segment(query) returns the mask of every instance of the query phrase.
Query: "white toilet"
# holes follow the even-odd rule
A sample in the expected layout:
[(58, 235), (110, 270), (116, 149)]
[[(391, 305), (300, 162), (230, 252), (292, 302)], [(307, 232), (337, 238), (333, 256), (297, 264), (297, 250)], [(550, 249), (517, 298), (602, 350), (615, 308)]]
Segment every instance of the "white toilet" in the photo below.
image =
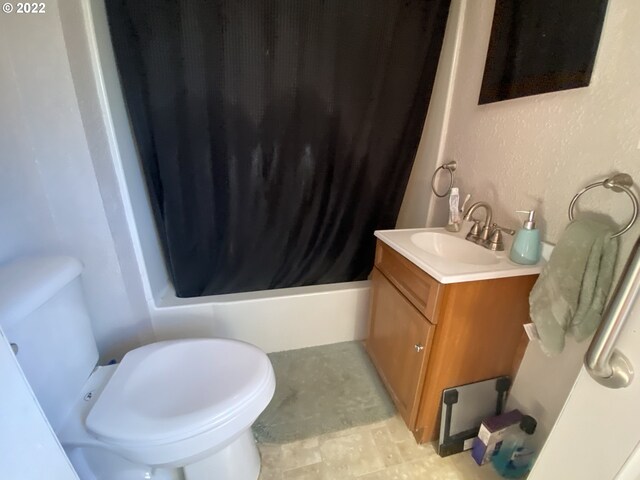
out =
[(250, 427), (272, 398), (276, 386), (273, 370), (267, 355), (253, 345), (233, 340), (219, 339), (193, 339), (158, 342), (129, 351), (119, 364), (97, 367), (98, 354), (80, 284), (81, 263), (71, 257), (41, 257), (22, 259), (0, 268), (0, 325), (14, 348), (18, 360), (48, 419), (82, 480), (181, 480), (256, 480), (260, 470), (260, 459)]

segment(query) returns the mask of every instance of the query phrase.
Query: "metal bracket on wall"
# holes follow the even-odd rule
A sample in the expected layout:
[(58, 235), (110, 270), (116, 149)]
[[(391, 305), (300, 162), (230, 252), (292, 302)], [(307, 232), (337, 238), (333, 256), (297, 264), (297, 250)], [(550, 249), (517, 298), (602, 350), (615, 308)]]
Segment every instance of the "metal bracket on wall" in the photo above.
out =
[[(431, 182), (432, 191), (437, 197), (442, 198), (449, 194), (454, 183), (454, 173), (457, 168), (457, 161), (450, 161), (438, 167), (435, 171), (432, 177)], [(449, 185), (447, 189), (444, 194), (439, 194), (436, 190), (435, 184), (435, 180), (438, 173), (441, 169), (449, 172), (450, 176), (450, 180)]]

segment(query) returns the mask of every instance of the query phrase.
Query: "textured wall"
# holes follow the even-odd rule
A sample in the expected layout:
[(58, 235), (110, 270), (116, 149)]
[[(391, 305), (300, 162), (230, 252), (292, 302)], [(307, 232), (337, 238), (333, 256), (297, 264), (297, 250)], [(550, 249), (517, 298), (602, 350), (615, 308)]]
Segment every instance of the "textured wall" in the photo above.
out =
[[(606, 176), (613, 171), (626, 171), (640, 181), (640, 80), (640, 30), (636, 27), (640, 17), (640, 2), (629, 0), (611, 0), (590, 87), (478, 106), (477, 102), (483, 71), (492, 18), (493, 0), (468, 2), (445, 153), (446, 158), (455, 158), (459, 163), (458, 176), (462, 194), (471, 193), (473, 201), (486, 200), (493, 206), (496, 220), (503, 225), (517, 227), (521, 222), (513, 211), (534, 208), (538, 211), (543, 238), (555, 243), (568, 222), (566, 210), (573, 195), (585, 185)], [(585, 209), (608, 213), (621, 224), (629, 218), (631, 207), (628, 198), (599, 189), (591, 192), (580, 205)], [(625, 247), (630, 248), (630, 241), (640, 233), (640, 223), (625, 237)]]
[(152, 331), (145, 303), (143, 311), (135, 310), (130, 298), (131, 290), (124, 280), (120, 252), (116, 250), (111, 226), (108, 222), (106, 209), (114, 208), (115, 200), (102, 197), (93, 163), (92, 152), (88, 144), (84, 125), (68, 59), (68, 52), (58, 11), (58, 2), (52, 0), (46, 3), (46, 13), (39, 15), (4, 14), (0, 16), (0, 159), (0, 264), (24, 255), (64, 253), (79, 258), (84, 264), (83, 284), (99, 349), (104, 358), (118, 356), (142, 342), (143, 333)]
[[(421, 138), (396, 224), (396, 228), (416, 228), (435, 224), (429, 221), (432, 216), (430, 203), (438, 199), (431, 194), (431, 179), (436, 166), (447, 161), (443, 158), (446, 135), (451, 111), (450, 107), (453, 93), (457, 56), (459, 51), (466, 3), (465, 0), (452, 0), (437, 71), (434, 82), (433, 90)], [(446, 174), (439, 176), (439, 180), (446, 183), (448, 179)], [(438, 186), (438, 192), (443, 192), (448, 184)]]
[[(471, 193), (473, 201), (486, 200), (493, 206), (495, 222), (515, 228), (522, 224), (513, 211), (536, 208), (543, 239), (556, 243), (568, 222), (567, 209), (574, 194), (587, 184), (606, 177), (613, 171), (625, 171), (640, 182), (640, 32), (637, 27), (640, 17), (640, 2), (633, 0), (610, 0), (593, 76), (589, 87), (478, 106), (477, 102), (484, 66), (492, 19), (494, 0), (475, 0), (467, 2), (444, 156), (445, 161), (452, 158), (459, 162), (458, 181), (462, 194)], [(587, 343), (577, 344), (570, 342), (562, 355), (554, 358), (545, 357), (535, 343), (530, 345), (513, 388), (511, 402), (536, 416), (540, 422), (541, 440), (549, 432), (575, 380)], [(631, 204), (625, 195), (597, 189), (588, 193), (580, 203), (582, 209), (610, 214), (618, 223), (625, 223), (631, 212)], [(437, 225), (446, 220), (446, 201), (432, 201), (430, 224)], [(621, 265), (640, 232), (639, 223), (622, 238)]]

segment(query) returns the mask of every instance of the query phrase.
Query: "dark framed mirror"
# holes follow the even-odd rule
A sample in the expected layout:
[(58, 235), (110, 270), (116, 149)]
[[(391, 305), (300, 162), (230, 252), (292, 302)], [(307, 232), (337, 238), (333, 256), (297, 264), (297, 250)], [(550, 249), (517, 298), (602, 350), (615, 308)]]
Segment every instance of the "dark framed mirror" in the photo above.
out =
[(479, 104), (483, 104), (555, 91), (584, 87), (589, 85), (602, 28), (608, 0), (496, 0), (493, 23), (479, 100)]

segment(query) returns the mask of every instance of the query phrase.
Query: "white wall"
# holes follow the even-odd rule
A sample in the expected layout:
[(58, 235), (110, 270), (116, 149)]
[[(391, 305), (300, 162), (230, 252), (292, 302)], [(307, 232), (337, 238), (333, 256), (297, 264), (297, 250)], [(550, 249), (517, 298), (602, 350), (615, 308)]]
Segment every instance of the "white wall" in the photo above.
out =
[[(626, 171), (640, 181), (640, 81), (640, 50), (632, 47), (640, 42), (640, 31), (635, 27), (640, 19), (639, 3), (631, 0), (614, 0), (610, 2), (590, 87), (528, 97), (479, 106), (477, 102), (483, 72), (493, 13), (493, 0), (468, 2), (445, 155), (456, 159), (460, 162), (459, 182), (462, 193), (471, 192), (476, 200), (487, 200), (493, 207), (497, 222), (515, 227), (521, 224), (514, 210), (536, 208), (541, 220), (542, 235), (545, 240), (555, 243), (568, 222), (566, 210), (574, 194), (587, 184), (607, 176), (612, 171)], [(616, 195), (602, 189), (585, 197), (584, 207), (612, 214), (616, 220), (623, 222), (630, 217), (631, 203), (624, 195)], [(631, 243), (627, 240), (640, 233), (640, 224), (625, 237), (627, 253)]]
[(91, 126), (82, 123), (90, 118), (81, 116), (70, 68), (57, 2), (49, 1), (46, 5), (46, 14), (35, 15), (0, 14), (0, 127), (0, 161), (3, 173), (0, 177), (0, 262), (35, 253), (64, 253), (78, 257), (84, 263), (83, 283), (97, 341), (103, 357), (118, 356), (147, 337), (151, 329), (146, 303), (136, 300), (134, 291), (125, 283), (123, 269), (127, 267), (127, 257), (121, 257), (113, 238), (121, 233), (111, 229), (117, 224), (108, 222), (106, 210), (117, 208), (117, 199), (108, 198), (99, 187), (92, 156), (98, 153), (90, 150), (84, 128), (91, 133)]
[(120, 257), (126, 256), (130, 267), (124, 278), (135, 290), (137, 298), (142, 294), (148, 303), (160, 297), (169, 282), (138, 156), (123, 98), (111, 43), (104, 2), (100, 0), (74, 0), (61, 4), (61, 14), (77, 96), (80, 100), (80, 109), (86, 129), (98, 180), (104, 198), (111, 200), (107, 214), (112, 230), (117, 230), (120, 235), (113, 235)]
[(0, 462), (2, 469), (2, 478), (11, 479), (43, 479), (70, 480), (78, 478), (45, 417), (1, 329), (0, 332), (0, 377), (3, 383), (0, 392)]
[[(435, 224), (431, 220), (434, 208), (443, 203), (448, 204), (446, 199), (440, 199), (431, 194), (431, 178), (436, 167), (453, 159), (446, 158), (444, 149), (449, 125), (461, 41), (466, 7), (466, 2), (453, 0), (451, 4), (438, 66), (434, 82), (433, 90), (421, 138), (396, 224), (396, 228), (417, 228)], [(436, 180), (436, 187), (439, 193), (446, 191), (449, 179), (446, 173), (439, 174)]]
[[(610, 0), (609, 6), (590, 87), (478, 106), (478, 99), (493, 15), (494, 0), (453, 0), (452, 9), (464, 11), (461, 44), (456, 52), (455, 80), (445, 142), (438, 163), (454, 159), (458, 161), (457, 182), (463, 195), (471, 192), (473, 201), (486, 200), (493, 206), (495, 222), (515, 228), (522, 224), (513, 211), (535, 208), (539, 215), (539, 226), (546, 241), (556, 243), (568, 222), (567, 209), (574, 194), (587, 184), (606, 177), (613, 171), (626, 171), (640, 183), (640, 66), (640, 28), (640, 3), (633, 0)], [(556, 358), (546, 358), (535, 344), (529, 346), (513, 389), (511, 402), (539, 418), (543, 438), (555, 420), (577, 375), (586, 345), (570, 343), (564, 353)], [(625, 223), (631, 212), (631, 205), (627, 196), (600, 189), (589, 193), (580, 204), (583, 209), (609, 213), (619, 223)], [(411, 200), (430, 204), (427, 225), (442, 225), (446, 220), (446, 201), (434, 201), (429, 189), (425, 187), (424, 198)], [(620, 261), (621, 265), (640, 232), (639, 223), (622, 238)], [(450, 92), (440, 90), (435, 95), (446, 96)]]

